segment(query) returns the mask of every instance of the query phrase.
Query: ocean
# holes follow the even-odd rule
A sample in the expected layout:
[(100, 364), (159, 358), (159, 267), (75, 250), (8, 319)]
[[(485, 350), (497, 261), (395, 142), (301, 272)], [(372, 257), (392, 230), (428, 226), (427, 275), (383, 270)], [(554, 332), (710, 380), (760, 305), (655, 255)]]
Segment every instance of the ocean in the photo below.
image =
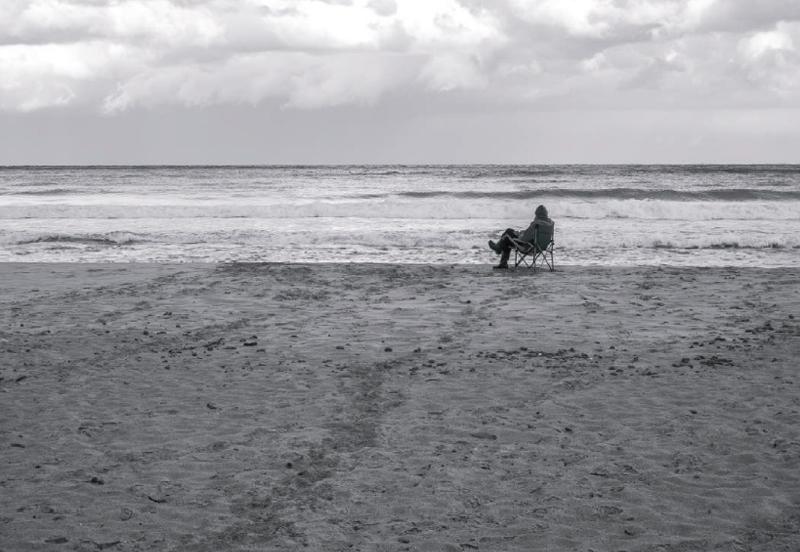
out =
[(225, 262), (496, 263), (498, 259), (486, 244), (508, 227), (527, 227), (538, 204), (544, 204), (555, 222), (556, 265), (640, 265), (800, 267), (800, 166), (570, 166), (438, 165), (434, 166), (48, 167), (0, 167), (0, 262)]

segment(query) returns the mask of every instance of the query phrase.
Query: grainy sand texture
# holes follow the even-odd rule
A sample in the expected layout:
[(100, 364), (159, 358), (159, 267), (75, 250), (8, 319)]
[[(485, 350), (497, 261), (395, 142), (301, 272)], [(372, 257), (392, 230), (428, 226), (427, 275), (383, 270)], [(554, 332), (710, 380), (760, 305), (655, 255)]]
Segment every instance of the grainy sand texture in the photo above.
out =
[(731, 268), (565, 268), (554, 273), (495, 273), (487, 266), (308, 265), (114, 265), (0, 264), (0, 550), (171, 551), (269, 550), (582, 551), (800, 551), (800, 270)]

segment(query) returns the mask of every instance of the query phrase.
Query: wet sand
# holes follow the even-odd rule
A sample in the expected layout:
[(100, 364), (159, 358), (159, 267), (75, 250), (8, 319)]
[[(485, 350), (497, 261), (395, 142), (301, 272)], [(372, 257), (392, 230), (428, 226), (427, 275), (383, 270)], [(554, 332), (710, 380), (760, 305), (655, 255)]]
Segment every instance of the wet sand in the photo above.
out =
[(554, 273), (494, 273), (486, 266), (293, 265), (113, 265), (0, 264), (0, 550), (368, 550), (797, 551), (800, 544), (800, 269), (566, 268)]

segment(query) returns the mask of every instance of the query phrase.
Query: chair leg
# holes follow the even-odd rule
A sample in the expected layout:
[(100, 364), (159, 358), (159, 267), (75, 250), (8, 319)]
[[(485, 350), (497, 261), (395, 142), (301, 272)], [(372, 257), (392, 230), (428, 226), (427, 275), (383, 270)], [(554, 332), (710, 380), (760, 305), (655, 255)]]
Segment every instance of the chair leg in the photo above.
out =
[(538, 251), (530, 251), (526, 253), (516, 248), (514, 250), (514, 269), (517, 270), (521, 264), (527, 268), (532, 269), (535, 271), (538, 269), (537, 263), (540, 262), (539, 257), (542, 253)]
[(529, 267), (527, 255), (523, 254), (518, 249), (514, 249), (514, 269), (517, 270), (522, 263), (527, 267)]

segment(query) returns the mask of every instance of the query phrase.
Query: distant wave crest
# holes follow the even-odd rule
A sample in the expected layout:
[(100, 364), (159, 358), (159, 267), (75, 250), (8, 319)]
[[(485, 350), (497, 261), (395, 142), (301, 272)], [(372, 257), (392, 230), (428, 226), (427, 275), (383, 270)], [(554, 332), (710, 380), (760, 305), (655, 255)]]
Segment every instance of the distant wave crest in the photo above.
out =
[(491, 192), (475, 191), (454, 192), (450, 191), (412, 191), (399, 193), (399, 197), (423, 198), (448, 197), (474, 199), (482, 198), (491, 199), (523, 200), (553, 198), (604, 199), (657, 200), (682, 201), (688, 202), (697, 201), (741, 201), (764, 200), (770, 201), (791, 200), (800, 200), (800, 191), (787, 191), (749, 188), (717, 189), (697, 191), (686, 191), (667, 189), (652, 190), (635, 188), (584, 189), (553, 188), (538, 190), (496, 191)]

